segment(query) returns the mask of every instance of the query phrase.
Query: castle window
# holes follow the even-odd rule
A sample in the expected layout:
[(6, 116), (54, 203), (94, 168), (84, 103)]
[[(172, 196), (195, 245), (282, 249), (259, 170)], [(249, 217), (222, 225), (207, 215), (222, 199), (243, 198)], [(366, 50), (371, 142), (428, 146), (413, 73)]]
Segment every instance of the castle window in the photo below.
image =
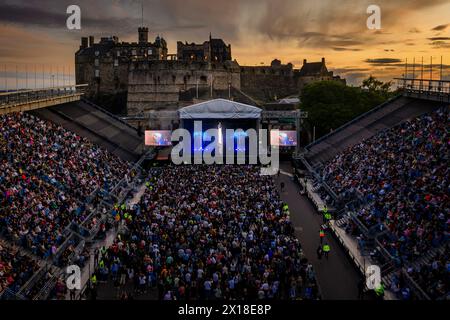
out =
[(119, 65), (118, 59), (115, 59), (114, 62), (114, 67), (118, 67)]
[(95, 71), (95, 77), (98, 78), (100, 77), (99, 72), (99, 71), (97, 68)]
[(99, 65), (99, 59), (95, 59), (94, 62), (94, 64), (97, 68)]
[(201, 81), (206, 83), (207, 81), (207, 77), (203, 75), (203, 76), (200, 77), (200, 79)]

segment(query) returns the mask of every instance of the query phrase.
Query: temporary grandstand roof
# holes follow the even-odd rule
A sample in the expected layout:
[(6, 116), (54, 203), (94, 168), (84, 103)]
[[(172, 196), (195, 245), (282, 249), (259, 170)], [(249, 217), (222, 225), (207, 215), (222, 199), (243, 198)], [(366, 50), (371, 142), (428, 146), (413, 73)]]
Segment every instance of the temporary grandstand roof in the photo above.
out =
[(223, 99), (216, 99), (196, 104), (179, 109), (180, 119), (244, 119), (257, 119), (261, 117), (261, 109), (253, 106), (244, 104), (229, 100)]

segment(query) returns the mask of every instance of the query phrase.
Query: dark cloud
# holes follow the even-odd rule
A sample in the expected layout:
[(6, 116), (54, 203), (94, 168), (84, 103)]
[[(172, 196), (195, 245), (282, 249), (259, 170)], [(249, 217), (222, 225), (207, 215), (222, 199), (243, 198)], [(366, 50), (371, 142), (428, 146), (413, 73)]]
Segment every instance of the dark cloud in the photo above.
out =
[[(24, 25), (28, 27), (36, 27), (51, 29), (56, 32), (66, 31), (66, 21), (69, 15), (65, 12), (70, 2), (60, 1), (56, 1), (50, 6), (31, 6), (29, 5), (21, 6), (17, 4), (0, 3), (0, 21), (7, 24), (15, 24)], [(94, 14), (95, 10), (84, 10), (81, 6), (81, 22), (82, 30), (96, 31), (100, 33), (107, 32), (109, 35), (112, 30), (121, 30), (123, 34), (133, 29), (140, 24), (140, 19), (132, 17), (118, 17), (110, 16), (106, 13), (102, 16)]]
[(298, 46), (304, 48), (328, 48), (332, 49), (336, 51), (359, 51), (359, 48), (353, 48), (353, 47), (362, 45), (367, 44), (368, 39), (361, 37), (356, 34), (327, 34), (316, 32), (306, 32), (304, 33), (298, 33), (297, 38)]
[(52, 12), (42, 7), (37, 7), (21, 6), (14, 4), (10, 4), (3, 2), (0, 5), (0, 19), (3, 23), (7, 23), (22, 24), (31, 26), (56, 27), (54, 26), (64, 27), (66, 20), (65, 9), (61, 8), (60, 12)]
[(431, 30), (436, 31), (440, 31), (445, 30), (448, 26), (450, 24), (441, 24), (443, 25), (439, 25), (431, 29)]
[(429, 44), (434, 48), (440, 49), (443, 48), (450, 48), (450, 42), (445, 42), (447, 41), (438, 40), (440, 41), (433, 41)]
[[(221, 15), (232, 16), (232, 12), (237, 12), (236, 8), (225, 9), (226, 5), (217, 6), (215, 14), (205, 14), (205, 7), (212, 6), (207, 2), (196, 0), (177, 1), (163, 0), (146, 0), (144, 7), (144, 24), (149, 27), (151, 33), (170, 34), (178, 34), (182, 37), (191, 34), (196, 41), (200, 37), (204, 40), (210, 31), (221, 35), (225, 34), (230, 38), (237, 39), (237, 24)], [(101, 0), (94, 1), (78, 1), (81, 11), (81, 22), (82, 30), (78, 33), (99, 35), (117, 35), (121, 37), (126, 37), (135, 34), (137, 27), (141, 25), (141, 1)], [(20, 25), (28, 27), (36, 27), (51, 30), (51, 32), (64, 32), (71, 39), (75, 32), (67, 33), (66, 24), (67, 14), (65, 9), (74, 2), (70, 0), (45, 0), (39, 1), (32, 0), (28, 1), (8, 1), (0, 2), (0, 23)], [(235, 0), (229, 0), (229, 8), (238, 2)], [(80, 34), (75, 35), (78, 39)]]
[(352, 48), (336, 47), (331, 48), (335, 51), (362, 51), (362, 49), (358, 48)]
[(401, 59), (391, 58), (376, 58), (372, 59), (366, 59), (364, 62), (368, 63), (372, 65), (388, 65), (401, 62), (402, 61)]
[(450, 37), (432, 37), (427, 39), (430, 39), (428, 40), (435, 41), (441, 41), (450, 40)]
[[(362, 45), (378, 44), (379, 39), (366, 34), (366, 7), (371, 4), (369, 0), (354, 1), (350, 0), (335, 1), (331, 0), (322, 0), (320, 4), (306, 0), (245, 0), (210, 1), (200, 0), (144, 0), (144, 23), (149, 26), (151, 32), (168, 34), (177, 40), (202, 41), (210, 31), (230, 42), (237, 43), (243, 39), (242, 34), (267, 37), (272, 40), (296, 39), (301, 47), (312, 48), (345, 48)], [(81, 7), (83, 33), (128, 36), (135, 33), (136, 28), (141, 22), (141, 0), (106, 0), (84, 1), (74, 1)], [(66, 10), (68, 5), (73, 4), (73, 0), (2, 0), (0, 6), (0, 22), (55, 29), (63, 31), (67, 17)], [(387, 0), (379, 0), (378, 4), (383, 10), (383, 30), (371, 34), (388, 35), (388, 27), (402, 23), (397, 14), (406, 15), (412, 11), (430, 8), (446, 2), (446, 0), (423, 1), (419, 0), (398, 0), (394, 2)], [(333, 31), (337, 25), (341, 29), (338, 34)]]

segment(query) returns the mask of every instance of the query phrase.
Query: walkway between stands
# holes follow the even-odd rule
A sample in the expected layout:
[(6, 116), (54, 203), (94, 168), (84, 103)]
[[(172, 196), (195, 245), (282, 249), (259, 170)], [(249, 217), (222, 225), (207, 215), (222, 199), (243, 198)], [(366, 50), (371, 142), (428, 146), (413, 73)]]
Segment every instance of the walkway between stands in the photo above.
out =
[[(108, 247), (112, 245), (117, 236), (120, 226), (119, 229), (113, 228), (108, 231), (104, 240), (99, 241), (92, 245), (89, 249), (89, 260), (88, 264), (84, 267), (82, 271), (81, 278), (82, 288), (86, 285), (90, 278), (91, 274), (96, 268), (94, 254), (96, 249), (100, 250), (101, 247)], [(100, 292), (100, 296), (97, 298), (104, 299), (117, 299), (117, 290), (113, 286), (105, 283)], [(142, 184), (137, 190), (133, 197), (127, 204), (127, 206), (132, 206), (140, 201), (141, 198), (145, 191), (145, 184)], [(68, 291), (66, 295), (66, 300), (70, 300), (70, 291)], [(80, 293), (80, 292), (77, 292), (77, 299)]]
[(292, 222), (296, 231), (296, 235), (300, 240), (305, 254), (308, 259), (313, 265), (322, 294), (322, 299), (358, 299), (358, 284), (361, 278), (359, 273), (337, 241), (327, 232), (325, 241), (329, 244), (331, 249), (328, 260), (324, 256), (320, 261), (317, 257), (316, 250), (320, 244), (319, 232), (322, 221), (322, 217), (318, 214), (313, 205), (306, 196), (300, 195), (300, 188), (292, 179), (291, 174), (285, 174), (293, 171), (289, 163), (281, 163), (282, 172), (277, 179), (278, 187), (282, 181), (285, 185), (284, 190), (281, 194), (282, 199), (288, 203)]

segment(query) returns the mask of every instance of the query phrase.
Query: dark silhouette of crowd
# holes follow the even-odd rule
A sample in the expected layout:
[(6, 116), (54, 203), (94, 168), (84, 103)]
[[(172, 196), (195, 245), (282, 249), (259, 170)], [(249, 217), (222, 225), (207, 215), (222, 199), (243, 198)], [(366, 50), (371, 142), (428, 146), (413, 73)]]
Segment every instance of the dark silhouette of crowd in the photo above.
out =
[(319, 294), (312, 266), (304, 256), (299, 242), (294, 235), (294, 230), (289, 218), (289, 209), (280, 199), (272, 177), (260, 176), (260, 168), (251, 166), (171, 166), (153, 169), (146, 184), (146, 190), (140, 202), (132, 210), (117, 206), (114, 213), (116, 220), (126, 225), (128, 231), (119, 235), (112, 246), (108, 248), (99, 260), (98, 279), (105, 280), (111, 278), (117, 286), (133, 283), (136, 294), (142, 294), (153, 290), (160, 300), (229, 299), (317, 299)]

